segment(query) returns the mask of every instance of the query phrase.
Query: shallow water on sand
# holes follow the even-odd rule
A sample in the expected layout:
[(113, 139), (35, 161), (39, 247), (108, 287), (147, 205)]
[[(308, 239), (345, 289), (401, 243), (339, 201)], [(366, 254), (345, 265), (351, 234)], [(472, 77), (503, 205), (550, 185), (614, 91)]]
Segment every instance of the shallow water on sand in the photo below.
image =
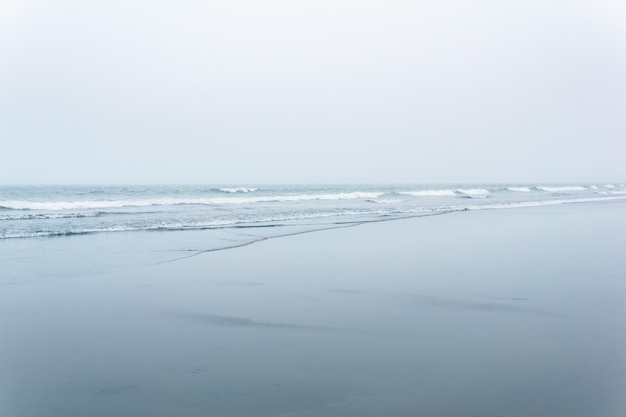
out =
[(205, 231), (168, 233), (168, 241), (155, 241), (155, 234), (97, 235), (55, 239), (3, 241), (0, 299), (0, 416), (307, 416), (457, 416), (610, 417), (622, 415), (626, 409), (622, 395), (626, 388), (626, 266), (622, 257), (626, 241), (626, 204), (613, 202), (499, 211), (464, 212), (424, 218), (379, 223), (268, 240), (235, 249), (195, 255)]

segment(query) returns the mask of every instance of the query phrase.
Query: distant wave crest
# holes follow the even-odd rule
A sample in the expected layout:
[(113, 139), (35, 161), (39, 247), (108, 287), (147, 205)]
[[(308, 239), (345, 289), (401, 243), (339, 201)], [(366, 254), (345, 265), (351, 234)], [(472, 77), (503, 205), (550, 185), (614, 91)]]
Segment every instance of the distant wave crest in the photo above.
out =
[(580, 186), (560, 186), (556, 187), (550, 186), (536, 186), (535, 188), (542, 191), (557, 193), (565, 192), (569, 192), (582, 191), (586, 190), (586, 187)]
[(405, 200), (399, 199), (367, 199), (366, 201), (374, 203), (389, 204), (397, 203), (401, 203)]
[(254, 192), (258, 190), (258, 188), (237, 187), (235, 188), (219, 188), (218, 190), (222, 192), (229, 193), (247, 193)]
[(427, 190), (413, 191), (399, 192), (399, 194), (409, 195), (414, 196), (421, 197), (425, 197), (448, 196), (456, 196), (455, 190), (447, 189), (441, 190)]
[(459, 189), (455, 190), (456, 192), (462, 196), (466, 196), (474, 198), (483, 198), (487, 197), (490, 193), (487, 189), (481, 188), (479, 189)]
[(398, 192), (398, 194), (408, 195), (412, 196), (421, 197), (443, 197), (447, 196), (452, 197), (462, 197), (479, 198), (483, 198), (489, 195), (490, 193), (487, 189), (482, 188), (478, 189), (432, 189), (428, 190), (408, 191)]

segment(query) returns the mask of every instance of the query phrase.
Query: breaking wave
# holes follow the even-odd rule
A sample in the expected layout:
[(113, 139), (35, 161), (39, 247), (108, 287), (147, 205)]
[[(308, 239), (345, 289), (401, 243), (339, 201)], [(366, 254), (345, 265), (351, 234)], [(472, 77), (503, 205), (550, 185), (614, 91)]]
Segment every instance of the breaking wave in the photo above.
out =
[(378, 203), (387, 204), (400, 203), (401, 203), (405, 200), (399, 199), (368, 199), (367, 202)]
[(380, 197), (385, 193), (379, 192), (349, 192), (347, 193), (321, 194), (286, 195), (247, 197), (178, 198), (137, 199), (115, 200), (96, 200), (74, 201), (38, 202), (18, 200), (8, 201), (0, 201), (0, 207), (17, 210), (61, 210), (136, 207), (182, 205), (212, 205), (235, 204), (246, 204), (278, 202), (325, 200), (372, 199)]
[(284, 226), (279, 222), (286, 222), (302, 220), (311, 220), (328, 218), (354, 216), (360, 218), (348, 222), (359, 223), (367, 220), (362, 216), (385, 216), (403, 214), (414, 214), (433, 213), (432, 209), (415, 208), (404, 210), (350, 210), (284, 214), (235, 219), (222, 219), (202, 221), (178, 222), (160, 222), (142, 225), (125, 225), (94, 227), (79, 227), (59, 229), (44, 229), (33, 231), (10, 231), (0, 234), (0, 239), (67, 236), (117, 232), (142, 231), (177, 231), (214, 229), (270, 226), (275, 227)]
[(456, 192), (462, 196), (465, 196), (475, 198), (483, 198), (487, 197), (490, 193), (487, 189), (481, 188), (479, 189), (458, 189), (454, 191)]
[(442, 190), (429, 190), (413, 191), (399, 192), (399, 194), (409, 195), (414, 196), (421, 197), (425, 197), (448, 196), (456, 196), (455, 190), (447, 189)]
[(593, 202), (615, 200), (626, 198), (626, 197), (619, 197), (595, 197), (589, 198), (567, 199), (563, 199), (539, 201), (517, 202), (507, 203), (491, 204), (468, 206), (465, 208), (468, 210), (478, 210), (501, 209), (523, 208), (532, 207), (559, 205), (573, 203), (578, 203)]
[(66, 219), (81, 218), (96, 217), (107, 213), (103, 212), (93, 212), (91, 213), (50, 213), (22, 214), (24, 213), (16, 214), (0, 214), (0, 221), (27, 220), (35, 220), (58, 219)]
[(479, 189), (448, 189), (430, 190), (408, 191), (398, 192), (398, 194), (408, 195), (412, 196), (421, 197), (462, 197), (479, 198), (483, 198), (489, 195), (490, 193), (487, 189), (481, 188)]
[(544, 191), (556, 193), (569, 192), (582, 191), (586, 190), (586, 187), (580, 186), (562, 186), (558, 187), (546, 186), (536, 186), (535, 188), (541, 191)]
[(219, 188), (218, 190), (222, 192), (229, 193), (247, 193), (254, 192), (258, 190), (258, 188), (237, 187), (235, 188)]
[[(303, 230), (322, 225), (362, 223), (456, 211), (517, 208), (626, 198), (626, 188), (621, 184), (547, 185), (513, 183), (509, 184), (437, 185), (408, 185), (288, 186), (264, 186), (259, 190), (247, 187), (218, 188), (214, 185), (175, 188), (162, 186), (148, 187), (139, 186), (115, 187), (86, 187), (0, 187), (0, 239), (25, 237), (64, 236), (112, 232), (163, 231), (295, 226)], [(207, 235), (222, 235), (216, 231)]]

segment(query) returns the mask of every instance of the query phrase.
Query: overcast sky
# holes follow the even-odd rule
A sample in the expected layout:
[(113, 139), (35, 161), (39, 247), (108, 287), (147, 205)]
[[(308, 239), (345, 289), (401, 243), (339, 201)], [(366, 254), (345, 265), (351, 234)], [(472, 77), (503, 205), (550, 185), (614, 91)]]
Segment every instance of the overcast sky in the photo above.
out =
[(555, 1), (547, 0), (355, 1), (198, 1), (56, 1), (0, 0), (0, 183), (246, 183), (445, 182), (601, 182), (626, 181), (626, 2), (621, 0)]

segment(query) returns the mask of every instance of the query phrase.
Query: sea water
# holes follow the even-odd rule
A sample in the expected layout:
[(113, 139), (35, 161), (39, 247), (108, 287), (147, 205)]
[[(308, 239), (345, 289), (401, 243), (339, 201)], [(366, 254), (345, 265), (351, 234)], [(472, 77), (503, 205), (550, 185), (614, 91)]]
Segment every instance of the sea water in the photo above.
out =
[[(11, 239), (145, 231), (166, 233), (171, 231), (232, 229), (298, 226), (301, 230), (347, 224), (467, 210), (500, 209), (626, 198), (626, 186), (622, 184), (555, 185), (551, 184), (452, 184), (448, 185), (355, 185), (333, 186), (316, 185), (280, 186), (259, 185), (211, 186), (0, 186), (0, 239)], [(235, 239), (221, 245), (230, 246), (237, 243)], [(240, 243), (245, 243), (247, 238), (240, 236)], [(214, 241), (211, 247), (221, 246)]]

